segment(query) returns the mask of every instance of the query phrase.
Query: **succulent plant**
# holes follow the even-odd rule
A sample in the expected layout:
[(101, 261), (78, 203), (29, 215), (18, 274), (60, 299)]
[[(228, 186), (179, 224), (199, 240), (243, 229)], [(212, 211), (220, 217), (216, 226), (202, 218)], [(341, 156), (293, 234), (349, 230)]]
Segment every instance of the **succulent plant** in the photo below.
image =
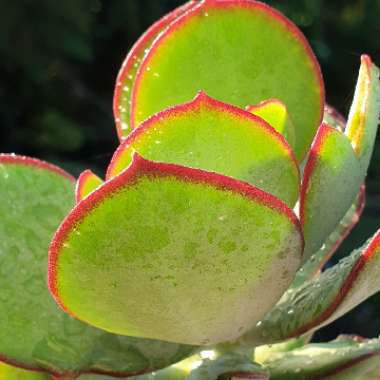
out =
[(116, 82), (114, 112), (120, 142), (103, 180), (88, 169), (76, 179), (57, 167), (35, 159), (8, 154), (0, 155), (0, 275), (0, 360), (0, 376), (16, 379), (107, 379), (126, 376), (137, 380), (306, 379), (366, 379), (379, 377), (380, 341), (344, 335), (331, 343), (310, 343), (313, 333), (349, 311), (380, 289), (380, 230), (360, 248), (324, 272), (324, 266), (359, 219), (365, 203), (365, 179), (374, 145), (380, 112), (380, 72), (368, 55), (363, 55), (353, 102), (347, 121), (325, 102), (324, 85), (319, 65), (306, 39), (293, 23), (272, 8), (252, 0), (192, 0), (157, 22), (141, 37), (126, 58)]

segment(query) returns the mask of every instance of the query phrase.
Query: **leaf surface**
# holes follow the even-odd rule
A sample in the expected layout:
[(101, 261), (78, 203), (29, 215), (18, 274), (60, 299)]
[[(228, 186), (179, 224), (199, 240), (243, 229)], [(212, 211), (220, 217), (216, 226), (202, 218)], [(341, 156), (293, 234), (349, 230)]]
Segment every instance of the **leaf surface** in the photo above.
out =
[(280, 99), (288, 108), (296, 126), (296, 155), (300, 159), (305, 155), (322, 117), (324, 101), (324, 88), (319, 66), (308, 43), (297, 27), (281, 14), (260, 2), (248, 0), (204, 0), (176, 20), (156, 39), (140, 66), (133, 89), (131, 115), (132, 126), (136, 126), (155, 113), (171, 106), (187, 102), (201, 89), (214, 98), (243, 108), (248, 104), (256, 104), (269, 98)]
[(249, 183), (276, 196), (292, 207), (298, 199), (300, 182), (298, 164), (293, 152), (284, 138), (262, 119), (248, 112), (215, 100), (201, 91), (193, 101), (161, 112), (149, 119), (133, 132), (119, 147), (112, 160), (107, 173), (107, 179), (112, 178), (131, 164), (132, 156), (135, 151), (147, 158), (155, 161), (172, 163), (206, 170), (226, 175)]
[(351, 141), (355, 151), (358, 156), (363, 172), (367, 172), (372, 154), (380, 116), (380, 74), (379, 70), (372, 62), (370, 56), (364, 55), (361, 58), (361, 65), (355, 93), (353, 103), (351, 107), (345, 133)]
[(76, 185), (75, 194), (76, 202), (78, 203), (83, 199), (86, 197), (98, 187), (102, 185), (105, 182), (90, 170), (85, 170), (85, 171), (81, 173), (77, 181)]
[[(301, 192), (300, 214), (305, 236), (305, 260), (319, 250), (330, 234), (334, 231), (356, 197), (361, 186), (365, 179), (375, 140), (380, 113), (380, 87), (379, 72), (376, 66), (372, 64), (369, 57), (363, 56), (356, 91), (347, 126), (344, 133), (338, 129), (322, 124), (313, 143), (305, 168)], [(335, 120), (339, 119), (335, 115)]]
[(0, 290), (1, 311), (0, 316), (0, 359), (28, 369), (47, 371), (54, 374), (69, 374), (96, 370), (104, 373), (121, 374), (141, 373), (148, 369), (161, 368), (181, 359), (193, 351), (192, 347), (118, 336), (91, 327), (69, 316), (57, 307), (46, 286), (46, 278), (49, 243), (59, 224), (74, 205), (74, 179), (66, 173), (52, 165), (33, 159), (10, 155), (0, 155), (0, 162)]
[(113, 109), (118, 136), (121, 141), (124, 138), (130, 133), (131, 129), (130, 117), (131, 97), (132, 87), (139, 67), (142, 60), (149, 50), (153, 42), (159, 34), (166, 29), (168, 25), (196, 4), (198, 1), (192, 0), (177, 8), (151, 25), (148, 29), (137, 41), (131, 49), (125, 59), (118, 74), (114, 94), (113, 105)]
[(264, 380), (269, 380), (269, 374), (261, 367), (257, 364), (253, 363), (249, 357), (233, 353), (229, 353), (221, 356), (214, 360), (205, 360), (200, 367), (192, 371), (186, 380), (216, 380), (220, 379), (233, 380), (247, 380), (251, 379)]
[(283, 135), (290, 145), (294, 148), (295, 146), (295, 129), (294, 124), (284, 103), (277, 99), (270, 99), (262, 102), (256, 105), (247, 107), (247, 111), (253, 114), (262, 118), (281, 134)]
[[(248, 329), (273, 306), (290, 283), (299, 264), (303, 243), (298, 221), (293, 212), (282, 202), (271, 195), (249, 185), (221, 175), (171, 164), (154, 163), (135, 155), (135, 159), (129, 169), (108, 182), (77, 205), (58, 230), (51, 246), (49, 280), (50, 288), (60, 305), (87, 322), (112, 332), (178, 342), (204, 345), (235, 338)], [(258, 297), (265, 289), (266, 297)]]
[(380, 290), (380, 229), (369, 242), (360, 249), (355, 251), (349, 256), (343, 259), (337, 264), (324, 272), (318, 277), (297, 288), (288, 290), (273, 310), (244, 338), (248, 341), (266, 340), (271, 341), (279, 341), (304, 334), (313, 331), (334, 321)]
[[(338, 339), (329, 343), (310, 344), (292, 351), (273, 355), (271, 359), (266, 362), (264, 367), (269, 371), (271, 380), (356, 380), (375, 368), (379, 360), (380, 350), (380, 339), (366, 340), (348, 337)], [(369, 379), (365, 375), (363, 379)]]

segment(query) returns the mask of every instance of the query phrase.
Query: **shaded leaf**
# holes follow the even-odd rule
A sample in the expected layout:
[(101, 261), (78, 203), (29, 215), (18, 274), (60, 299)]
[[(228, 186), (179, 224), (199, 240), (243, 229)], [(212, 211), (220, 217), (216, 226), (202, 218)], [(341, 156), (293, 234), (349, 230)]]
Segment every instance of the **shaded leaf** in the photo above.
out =
[(363, 247), (342, 260), (336, 265), (322, 273), (319, 277), (305, 283), (300, 287), (288, 290), (273, 310), (250, 332), (241, 340), (248, 342), (272, 342), (279, 341), (304, 334), (315, 330), (334, 321), (380, 290), (380, 229), (371, 240)]
[[(368, 56), (363, 56), (356, 91), (347, 126), (343, 135), (340, 130), (325, 125), (321, 126), (314, 141), (305, 167), (301, 193), (300, 214), (305, 236), (305, 260), (319, 249), (327, 238), (336, 228), (356, 196), (360, 187), (366, 176), (369, 163), (373, 150), (380, 113), (380, 84), (378, 68), (373, 64)], [(339, 118), (335, 115), (335, 121)]]
[(305, 241), (305, 260), (320, 249), (323, 244), (337, 227), (339, 223), (355, 200), (365, 177), (350, 142), (342, 132), (326, 124), (322, 124), (313, 143), (304, 171), (304, 175), (301, 192), (300, 207), (300, 216), (304, 231)]
[(333, 255), (358, 222), (364, 209), (365, 203), (365, 186), (363, 185), (355, 203), (350, 208), (335, 230), (327, 239), (319, 250), (309, 258), (297, 272), (296, 276), (291, 286), (293, 288), (298, 287), (308, 280), (319, 274), (323, 267)]
[(50, 295), (46, 285), (47, 255), (51, 237), (61, 221), (74, 205), (74, 179), (59, 168), (34, 159), (10, 155), (0, 155), (0, 162), (0, 290), (1, 311), (0, 316), (0, 356), (2, 360), (30, 369), (47, 371), (51, 373), (68, 375), (93, 370), (111, 374), (122, 374), (141, 373), (148, 369), (161, 368), (179, 360), (193, 352), (192, 347), (118, 336), (91, 327), (70, 317), (59, 309)]
[(205, 360), (200, 367), (192, 371), (186, 380), (217, 380), (221, 379), (230, 380), (242, 380), (246, 379), (269, 380), (269, 374), (262, 368), (258, 365), (252, 362), (250, 358), (246, 356), (233, 353), (229, 353), (221, 356), (213, 360)]
[(247, 111), (262, 118), (267, 122), (275, 129), (284, 136), (290, 145), (294, 148), (295, 146), (295, 128), (288, 111), (286, 105), (277, 99), (269, 99), (271, 100), (266, 100), (256, 105), (247, 107)]
[(357, 380), (363, 375), (372, 370), (378, 364), (380, 352), (380, 339), (367, 340), (345, 337), (328, 343), (312, 344), (287, 352), (275, 354), (266, 362), (264, 366), (270, 373), (270, 380)]
[(117, 77), (114, 95), (113, 108), (117, 131), (120, 140), (127, 136), (131, 130), (130, 119), (130, 111), (132, 87), (139, 67), (142, 60), (149, 50), (153, 42), (160, 33), (172, 22), (197, 3), (197, 1), (192, 0), (174, 10), (153, 24), (138, 40), (129, 52), (124, 61)]

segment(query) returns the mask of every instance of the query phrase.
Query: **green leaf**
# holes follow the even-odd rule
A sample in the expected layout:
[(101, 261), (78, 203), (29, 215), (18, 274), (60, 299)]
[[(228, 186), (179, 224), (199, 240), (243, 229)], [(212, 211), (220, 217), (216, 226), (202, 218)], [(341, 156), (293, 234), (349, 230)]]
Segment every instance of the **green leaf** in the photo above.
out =
[(380, 290), (380, 229), (369, 242), (362, 248), (353, 252), (350, 256), (343, 259), (335, 266), (327, 270), (318, 277), (297, 288), (288, 290), (276, 306), (242, 341), (263, 341), (272, 342), (279, 341), (304, 334), (313, 331), (334, 321)]
[(361, 58), (361, 65), (353, 103), (350, 110), (349, 118), (347, 123), (346, 134), (350, 140), (359, 159), (363, 173), (367, 173), (368, 168), (372, 154), (380, 115), (380, 74), (379, 70), (372, 62), (369, 56), (363, 55)]
[(263, 101), (256, 105), (247, 107), (247, 111), (253, 114), (262, 118), (281, 134), (282, 134), (291, 146), (295, 149), (295, 129), (294, 124), (291, 118), (287, 109), (286, 105), (277, 99), (272, 99)]
[(4, 363), (0, 363), (0, 379), (3, 380), (51, 380), (51, 378), (46, 374), (38, 372), (25, 370), (20, 368), (14, 367)]
[(114, 93), (113, 108), (117, 131), (120, 140), (127, 136), (131, 130), (130, 119), (131, 91), (138, 69), (142, 60), (150, 48), (153, 42), (160, 33), (166, 29), (168, 25), (197, 3), (195, 0), (192, 0), (177, 8), (150, 26), (146, 32), (140, 37), (129, 52), (124, 61), (118, 75)]
[(234, 353), (229, 353), (224, 355), (223, 355), (214, 360), (205, 360), (200, 367), (192, 371), (186, 380), (217, 380), (221, 379), (230, 380), (247, 380), (251, 379), (264, 380), (269, 380), (269, 374), (262, 368), (258, 365), (252, 362), (252, 360), (247, 356)]
[(319, 66), (306, 40), (296, 26), (275, 10), (261, 3), (253, 1), (221, 0), (204, 0), (176, 20), (157, 38), (141, 64), (133, 88), (131, 112), (131, 124), (137, 126), (151, 115), (168, 107), (190, 101), (200, 89), (217, 99), (241, 107), (271, 98), (279, 99), (287, 106), (296, 128), (296, 154), (299, 159), (304, 157), (321, 121), (324, 102), (324, 88)]
[[(190, 357), (169, 367), (153, 372), (138, 376), (128, 377), (128, 380), (185, 380), (193, 368), (197, 368), (201, 365), (203, 358), (200, 353)], [(102, 376), (91, 374), (79, 376), (78, 380), (115, 380), (115, 378), (110, 377), (106, 376)]]
[(65, 220), (55, 236), (50, 250), (49, 281), (50, 289), (58, 302), (81, 319), (106, 330), (132, 336), (139, 336), (191, 344), (205, 345), (238, 337), (259, 320), (278, 300), (290, 283), (299, 264), (303, 243), (298, 221), (293, 212), (277, 198), (245, 183), (217, 174), (170, 164), (154, 163), (135, 155), (135, 159), (129, 168), (84, 199)]
[(329, 105), (325, 105), (324, 110), (324, 116), (323, 121), (324, 123), (332, 126), (335, 128), (341, 130), (339, 131), (344, 131), (346, 127), (346, 121), (345, 119), (336, 109)]
[(76, 185), (75, 194), (76, 202), (78, 203), (96, 189), (104, 183), (104, 181), (96, 175), (90, 170), (85, 170), (85, 171), (81, 173), (77, 181)]
[(37, 160), (10, 155), (0, 155), (0, 162), (0, 290), (1, 311), (0, 316), (0, 355), (2, 359), (29, 369), (42, 370), (57, 374), (66, 374), (96, 370), (111, 374), (117, 373), (122, 374), (141, 373), (147, 369), (162, 368), (181, 359), (193, 351), (192, 347), (124, 337), (106, 333), (72, 318), (57, 307), (46, 286), (46, 275), (49, 244), (54, 232), (64, 217), (74, 206), (74, 179), (66, 173), (56, 167)]
[(322, 124), (313, 143), (305, 169), (301, 192), (300, 207), (300, 216), (304, 231), (305, 241), (305, 260), (318, 251), (331, 234), (335, 230), (347, 211), (354, 202), (364, 179), (365, 175), (361, 170), (359, 162), (349, 141), (345, 135), (338, 130), (325, 124)]
[(151, 160), (172, 163), (206, 170), (226, 175), (249, 183), (276, 196), (293, 208), (298, 198), (300, 183), (298, 164), (293, 152), (283, 137), (261, 119), (244, 110), (217, 101), (209, 97), (201, 91), (192, 102), (174, 107), (157, 114), (144, 123), (127, 138), (119, 147), (112, 160), (107, 173), (107, 179), (112, 178), (130, 165), (134, 151)]
[[(374, 369), (378, 364), (380, 352), (380, 339), (366, 340), (359, 338), (343, 337), (329, 343), (312, 344), (287, 352), (274, 354), (263, 366), (270, 372), (270, 380), (357, 380), (363, 375)], [(366, 375), (362, 379), (369, 379)]]
[(259, 346), (254, 349), (254, 361), (261, 365), (268, 361), (272, 357), (281, 353), (287, 352), (303, 346), (308, 343), (308, 339), (305, 337), (298, 337), (279, 343)]
[(358, 222), (364, 209), (365, 203), (365, 186), (363, 185), (357, 198), (357, 199), (347, 212), (343, 219), (340, 222), (338, 226), (331, 234), (319, 250), (308, 259), (298, 271), (291, 286), (293, 288), (300, 286), (306, 281), (311, 279), (315, 276), (319, 275), (324, 266), (333, 255)]
[(380, 88), (379, 71), (371, 62), (369, 57), (363, 56), (357, 87), (347, 126), (344, 133), (337, 129), (324, 125), (320, 128), (312, 146), (304, 172), (304, 177), (301, 191), (300, 214), (305, 236), (305, 260), (320, 249), (324, 242), (335, 229), (356, 197), (359, 189), (365, 179), (375, 140), (380, 113)]

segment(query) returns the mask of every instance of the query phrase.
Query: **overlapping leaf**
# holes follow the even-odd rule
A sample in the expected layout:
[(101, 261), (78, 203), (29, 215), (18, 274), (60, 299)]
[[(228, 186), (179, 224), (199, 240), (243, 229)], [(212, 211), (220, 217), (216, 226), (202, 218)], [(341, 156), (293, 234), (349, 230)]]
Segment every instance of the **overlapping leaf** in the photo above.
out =
[(192, 102), (168, 109), (154, 116), (139, 127), (120, 145), (112, 160), (107, 173), (107, 179), (112, 178), (130, 165), (134, 150), (150, 160), (172, 163), (219, 173), (250, 183), (274, 195), (293, 207), (298, 198), (299, 192), (299, 171), (297, 162), (291, 149), (283, 137), (262, 119), (236, 107), (219, 102), (200, 92)]
[(365, 379), (370, 379), (366, 374), (375, 369), (378, 364), (380, 352), (380, 339), (368, 340), (364, 340), (359, 338), (345, 337), (341, 337), (335, 341), (328, 343), (312, 344), (287, 352), (274, 354), (268, 361), (264, 363), (264, 367), (269, 371), (271, 380), (352, 380)]
[(363, 248), (353, 252), (350, 256), (343, 259), (335, 266), (327, 270), (318, 277), (286, 292), (282, 299), (276, 306), (245, 338), (248, 342), (265, 342), (278, 341), (303, 334), (312, 331), (333, 321), (346, 313), (372, 295), (380, 290), (380, 230), (375, 235)]
[(370, 158), (371, 157), (380, 115), (380, 82), (378, 69), (365, 55), (362, 59), (355, 98), (350, 113), (349, 121), (344, 133), (338, 129), (325, 125), (321, 126), (313, 143), (305, 169), (301, 193), (300, 213), (306, 242), (304, 259), (306, 259), (319, 250), (330, 234), (336, 229), (338, 224), (352, 204), (366, 176)]
[(171, 106), (189, 101), (201, 89), (217, 99), (243, 108), (249, 104), (256, 104), (269, 98), (277, 98), (287, 105), (296, 127), (296, 156), (301, 159), (305, 155), (321, 120), (324, 102), (324, 88), (319, 66), (306, 40), (297, 27), (282, 15), (262, 3), (249, 0), (236, 1), (232, 0), (204, 0), (173, 22), (155, 41), (141, 64), (133, 87), (131, 117), (132, 126), (136, 126), (155, 113)]
[[(303, 243), (297, 219), (291, 210), (277, 198), (245, 183), (217, 174), (170, 164), (153, 163), (136, 155), (133, 163), (126, 171), (109, 181), (76, 206), (57, 232), (50, 250), (50, 268), (49, 277), (50, 289), (59, 303), (83, 320), (107, 330), (124, 334), (195, 344), (207, 344), (235, 338), (248, 329), (270, 309), (289, 285), (299, 264)], [(265, 290), (266, 297), (259, 296)]]
[(193, 348), (179, 345), (117, 336), (91, 327), (72, 318), (59, 309), (49, 293), (46, 284), (47, 258), (49, 243), (55, 230), (61, 221), (74, 205), (74, 181), (70, 176), (54, 166), (32, 159), (2, 154), (0, 158), (0, 211), (2, 219), (0, 226), (0, 298), (1, 302), (0, 321), (0, 358), (30, 369), (47, 371), (56, 374), (68, 374), (92, 371), (98, 371), (111, 374), (122, 374), (141, 373), (148, 369), (161, 368), (179, 360), (192, 352)]
[(120, 140), (126, 137), (131, 131), (130, 117), (131, 99), (132, 87), (139, 67), (142, 60), (149, 50), (154, 40), (162, 31), (166, 29), (168, 25), (196, 4), (197, 0), (192, 0), (177, 8), (153, 24), (139, 39), (132, 48), (125, 59), (119, 72), (116, 82), (113, 104), (113, 108), (117, 131)]

